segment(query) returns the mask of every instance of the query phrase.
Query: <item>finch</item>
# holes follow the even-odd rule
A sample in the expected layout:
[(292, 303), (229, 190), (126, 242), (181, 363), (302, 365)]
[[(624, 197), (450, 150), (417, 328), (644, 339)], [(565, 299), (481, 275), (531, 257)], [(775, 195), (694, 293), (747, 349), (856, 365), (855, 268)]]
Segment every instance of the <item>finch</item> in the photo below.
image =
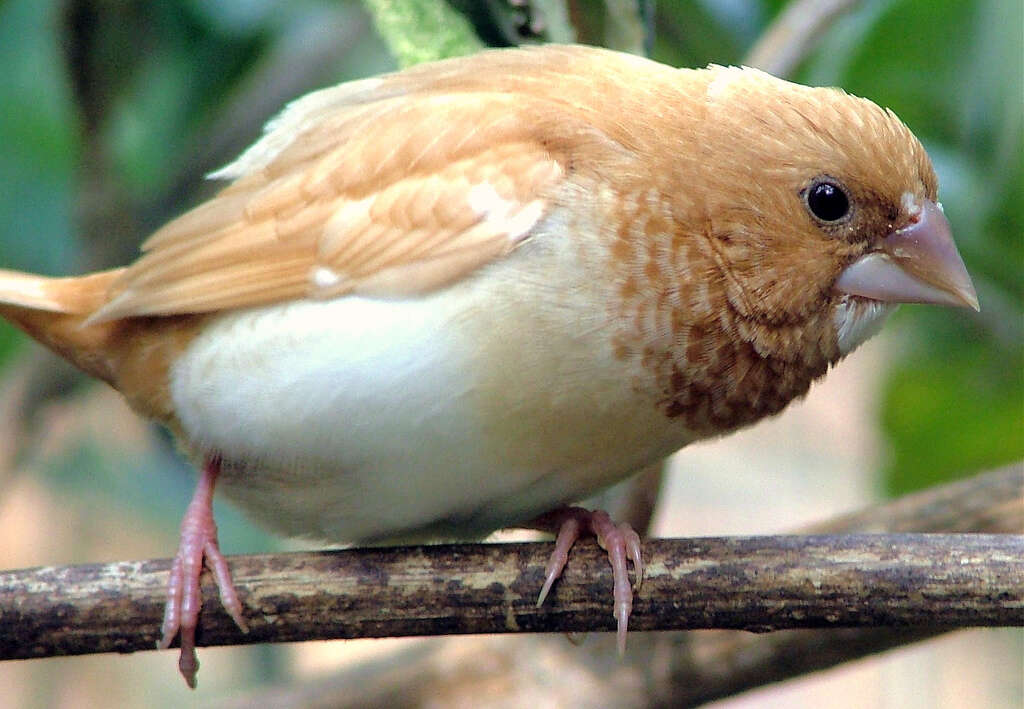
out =
[(547, 593), (577, 535), (593, 532), (608, 549), (615, 575), (614, 610), (622, 643), (632, 600), (626, 560), (642, 579), (639, 538), (626, 525), (567, 506), (700, 439), (724, 434), (780, 411), (873, 333), (898, 302), (978, 307), (977, 298), (938, 201), (936, 177), (923, 147), (892, 112), (836, 89), (800, 87), (749, 68), (676, 69), (637, 57), (578, 45), (490, 51), (317, 91), (290, 103), (252, 147), (211, 177), (229, 182), (219, 194), (155, 232), (130, 266), (66, 279), (0, 271), (0, 314), (85, 371), (118, 389), (137, 412), (167, 427), (201, 472), (170, 578), (162, 647), (181, 635), (180, 671), (194, 687), (200, 575), (204, 561), (213, 569), (225, 608), (244, 629), (244, 611), (217, 543), (211, 503), (215, 485), (260, 523), (280, 533), (341, 543), (479, 537), (501, 527), (527, 525), (559, 532), (543, 593)]

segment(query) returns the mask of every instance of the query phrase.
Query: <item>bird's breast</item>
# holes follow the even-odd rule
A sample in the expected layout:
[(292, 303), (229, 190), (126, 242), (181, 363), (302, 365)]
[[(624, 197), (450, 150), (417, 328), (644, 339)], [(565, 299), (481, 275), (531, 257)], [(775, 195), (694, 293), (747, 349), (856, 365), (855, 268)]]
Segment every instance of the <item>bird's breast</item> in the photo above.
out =
[(691, 435), (635, 387), (635, 376), (614, 352), (612, 326), (600, 287), (552, 254), (550, 245), (523, 249), (448, 288), (420, 297), (384, 300), (350, 296), (327, 301), (300, 301), (219, 315), (199, 334), (171, 369), (171, 393), (187, 446), (199, 455), (221, 455), (223, 462), (222, 488), (256, 517), (288, 534), (347, 541), (387, 538), (423, 531), (454, 536), (479, 535), (499, 526), (526, 520), (557, 505), (582, 498), (685, 444)]

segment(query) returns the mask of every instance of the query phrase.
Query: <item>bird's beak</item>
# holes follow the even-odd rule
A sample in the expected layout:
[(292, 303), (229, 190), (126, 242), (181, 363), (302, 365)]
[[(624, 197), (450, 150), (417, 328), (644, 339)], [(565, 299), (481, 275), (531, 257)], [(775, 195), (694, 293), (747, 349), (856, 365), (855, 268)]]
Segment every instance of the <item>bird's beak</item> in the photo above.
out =
[(976, 293), (970, 277), (953, 241), (950, 226), (940, 207), (930, 200), (924, 200), (914, 222), (888, 235), (883, 241), (880, 249), (866, 254), (844, 269), (835, 283), (835, 289), (840, 292), (890, 303), (922, 303), (969, 307), (980, 310)]

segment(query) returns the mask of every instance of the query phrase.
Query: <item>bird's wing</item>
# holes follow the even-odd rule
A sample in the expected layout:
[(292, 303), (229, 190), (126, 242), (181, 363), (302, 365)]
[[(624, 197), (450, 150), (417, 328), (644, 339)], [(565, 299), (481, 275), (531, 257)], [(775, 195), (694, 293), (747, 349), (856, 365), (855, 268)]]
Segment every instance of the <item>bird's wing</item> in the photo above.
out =
[(143, 246), (144, 255), (124, 272), (111, 289), (111, 299), (91, 316), (91, 323), (129, 316), (206, 312), (301, 298), (324, 298), (346, 293), (400, 294), (426, 291), (457, 280), (486, 262), (506, 254), (528, 236), (550, 207), (552, 189), (564, 175), (566, 155), (538, 137), (537, 124), (530, 121), (532, 99), (545, 104), (535, 109), (572, 133), (572, 115), (553, 116), (550, 102), (510, 93), (410, 85), (408, 76), (402, 74), (341, 85), (300, 98), (269, 125), (264, 136), (235, 162), (212, 176), (236, 179), (218, 195), (159, 230)]

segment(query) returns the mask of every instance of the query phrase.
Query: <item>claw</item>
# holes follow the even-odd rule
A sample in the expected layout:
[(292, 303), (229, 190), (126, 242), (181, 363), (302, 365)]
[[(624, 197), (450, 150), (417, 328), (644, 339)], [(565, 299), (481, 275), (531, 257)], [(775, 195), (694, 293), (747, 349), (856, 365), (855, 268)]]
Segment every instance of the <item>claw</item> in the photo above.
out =
[(540, 592), (536, 607), (540, 607), (546, 598), (555, 580), (560, 577), (568, 558), (568, 554), (571, 548), (580, 536), (580, 519), (577, 515), (566, 518), (558, 530), (554, 550), (549, 558), (545, 572), (545, 581)]
[[(600, 546), (606, 550), (613, 570), (613, 613), (617, 623), (616, 637), (619, 654), (624, 655), (628, 625), (628, 619), (631, 613), (633, 592), (641, 589), (644, 573), (640, 537), (627, 523), (616, 524), (605, 511), (591, 511), (576, 507), (567, 507), (545, 515), (531, 523), (531, 527), (548, 531), (557, 530), (555, 548), (550, 557), (545, 572), (545, 580), (538, 598), (537, 608), (543, 604), (555, 580), (561, 576), (568, 559), (568, 553), (584, 529), (595, 536)], [(632, 562), (636, 581), (634, 586), (630, 587), (627, 562)]]
[(195, 645), (195, 635), (202, 601), (200, 583), (204, 560), (213, 573), (223, 606), (244, 633), (248, 630), (226, 560), (219, 550), (216, 525), (213, 519), (212, 502), (214, 486), (220, 470), (219, 459), (210, 459), (204, 468), (197, 483), (196, 489), (182, 521), (180, 543), (170, 571), (161, 640), (157, 647), (167, 649), (180, 633), (179, 670), (190, 688), (196, 688), (196, 676), (199, 666)]

